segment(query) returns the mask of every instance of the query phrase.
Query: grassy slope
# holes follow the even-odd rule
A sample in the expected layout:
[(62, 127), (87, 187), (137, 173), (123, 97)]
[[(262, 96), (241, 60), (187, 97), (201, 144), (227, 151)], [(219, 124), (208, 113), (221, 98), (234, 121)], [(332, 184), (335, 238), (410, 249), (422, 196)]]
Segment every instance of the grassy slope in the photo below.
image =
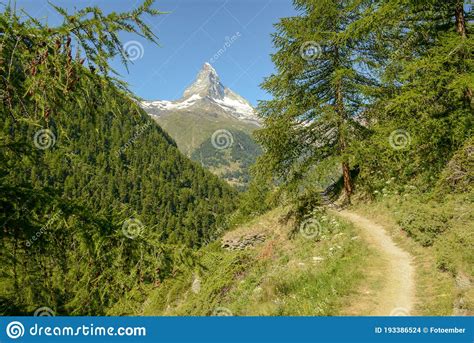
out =
[[(298, 232), (293, 238), (289, 239), (292, 223), (283, 224), (280, 219), (286, 211), (276, 209), (226, 234), (224, 238), (233, 239), (252, 233), (265, 233), (267, 237), (265, 242), (242, 251), (230, 251), (222, 249), (219, 242), (215, 242), (201, 249), (196, 260), (202, 266), (198, 269), (177, 271), (174, 278), (154, 287), (137, 291), (137, 296), (119, 304), (108, 314), (123, 315), (211, 315), (217, 312), (243, 315), (366, 315), (378, 306), (377, 295), (386, 282), (386, 261), (363, 240), (355, 239), (361, 232), (336, 214), (328, 213), (317, 218), (322, 224), (322, 239), (307, 239)], [(352, 206), (351, 210), (383, 226), (389, 233), (395, 242), (414, 257), (416, 293), (416, 305), (412, 315), (473, 315), (474, 293), (471, 285), (473, 264), (472, 206), (469, 195), (454, 196), (444, 203), (423, 201), (414, 197), (403, 202), (399, 196), (392, 195), (371, 203), (359, 202)], [(401, 227), (405, 217), (413, 217), (412, 212), (432, 218), (437, 217), (425, 209), (426, 205), (436, 212), (447, 213), (449, 219), (443, 233), (439, 235), (432, 246), (424, 246), (411, 235), (407, 235), (408, 226)], [(425, 219), (429, 227), (434, 224)]]
[[(238, 188), (242, 188), (246, 185), (248, 177), (249, 169), (248, 165), (243, 165), (241, 161), (237, 161), (230, 154), (230, 149), (222, 150), (217, 150), (211, 146), (211, 150), (222, 155), (223, 161), (216, 166), (209, 166), (206, 161), (199, 157), (204, 145), (210, 145), (211, 137), (216, 130), (230, 130), (232, 135), (233, 143), (232, 149), (236, 149), (243, 144), (246, 145), (253, 140), (251, 137), (253, 131), (259, 128), (254, 124), (243, 122), (234, 118), (203, 113), (198, 113), (183, 111), (177, 111), (157, 118), (156, 120), (159, 124), (176, 142), (180, 151), (188, 157), (200, 163), (214, 174), (224, 179), (230, 184)], [(245, 152), (252, 160), (252, 164), (257, 155), (251, 148)], [(240, 142), (241, 138), (245, 138)]]
[(222, 249), (217, 241), (199, 251), (199, 263), (203, 266), (198, 270), (187, 270), (166, 281), (150, 292), (148, 297), (142, 304), (134, 306), (120, 304), (110, 314), (161, 315), (210, 315), (218, 311), (230, 312), (235, 315), (337, 315), (346, 305), (347, 299), (361, 286), (364, 278), (364, 266), (372, 254), (364, 243), (358, 239), (352, 239), (357, 233), (353, 227), (327, 214), (320, 218), (323, 229), (321, 239), (306, 238), (298, 232), (292, 239), (288, 238), (291, 231), (292, 223), (282, 224), (280, 219), (284, 210), (276, 209), (227, 234), (225, 238), (235, 238), (251, 233), (263, 232), (268, 236), (265, 242), (242, 251), (230, 251)]
[(182, 111), (158, 117), (157, 121), (162, 128), (171, 135), (176, 142), (180, 151), (189, 157), (195, 149), (199, 147), (205, 140), (209, 139), (216, 130), (233, 128), (231, 129), (240, 130), (250, 134), (257, 128), (257, 126), (234, 119), (221, 116), (217, 117), (209, 114), (200, 114), (198, 115)]

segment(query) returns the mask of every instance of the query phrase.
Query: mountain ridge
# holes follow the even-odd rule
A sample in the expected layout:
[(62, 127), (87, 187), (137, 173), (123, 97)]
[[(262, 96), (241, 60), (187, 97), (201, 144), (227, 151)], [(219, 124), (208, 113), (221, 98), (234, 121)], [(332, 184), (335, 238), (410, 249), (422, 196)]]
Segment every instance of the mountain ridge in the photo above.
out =
[[(173, 101), (164, 100), (146, 101), (141, 103), (143, 109), (175, 140), (180, 151), (231, 184), (239, 188), (244, 188), (250, 179), (249, 171), (250, 165), (254, 163), (257, 156), (261, 154), (261, 149), (252, 138), (252, 132), (261, 127), (260, 121), (252, 105), (243, 97), (223, 85), (217, 72), (209, 63), (205, 63), (197, 75), (193, 83), (186, 88), (181, 98)], [(228, 144), (222, 148), (215, 140), (224, 138)]]
[(223, 85), (217, 72), (209, 63), (205, 63), (197, 75), (193, 83), (184, 90), (182, 97), (176, 100), (158, 100), (142, 101), (142, 106), (151, 116), (159, 117), (167, 114), (168, 111), (176, 111), (198, 109), (217, 112), (222, 115), (231, 117), (240, 121), (251, 123), (257, 126), (261, 126), (260, 121), (256, 114), (255, 110), (248, 100)]

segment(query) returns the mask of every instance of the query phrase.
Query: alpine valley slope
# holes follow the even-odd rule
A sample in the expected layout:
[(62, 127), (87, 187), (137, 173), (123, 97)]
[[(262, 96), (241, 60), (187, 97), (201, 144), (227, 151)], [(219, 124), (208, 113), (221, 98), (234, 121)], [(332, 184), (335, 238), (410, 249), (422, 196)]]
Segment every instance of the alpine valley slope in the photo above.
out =
[(193, 83), (184, 91), (183, 95), (179, 100), (173, 101), (162, 100), (141, 102), (143, 109), (163, 127), (177, 143), (178, 147), (185, 155), (198, 162), (215, 174), (223, 178), (233, 185), (239, 188), (244, 188), (249, 179), (248, 169), (254, 163), (257, 156), (261, 153), (261, 149), (254, 141), (251, 136), (252, 132), (260, 126), (259, 120), (254, 109), (248, 101), (222, 84), (216, 71), (210, 64), (205, 63)]

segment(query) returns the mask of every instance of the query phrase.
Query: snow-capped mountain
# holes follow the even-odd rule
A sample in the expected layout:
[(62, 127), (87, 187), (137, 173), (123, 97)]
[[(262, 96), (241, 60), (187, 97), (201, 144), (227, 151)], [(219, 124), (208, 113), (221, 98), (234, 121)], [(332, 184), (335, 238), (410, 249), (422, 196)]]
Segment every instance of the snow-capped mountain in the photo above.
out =
[(193, 83), (185, 90), (181, 99), (173, 101), (162, 100), (150, 101), (143, 101), (142, 106), (150, 115), (158, 117), (177, 111), (195, 112), (192, 110), (205, 111), (230, 116), (240, 121), (248, 122), (259, 126), (259, 120), (252, 105), (245, 99), (222, 84), (216, 71), (209, 63), (205, 63)]
[[(252, 137), (252, 133), (260, 127), (259, 119), (250, 103), (242, 97), (223, 85), (216, 71), (210, 64), (206, 63), (199, 72), (194, 82), (184, 91), (183, 95), (179, 100), (171, 101), (162, 100), (142, 102), (142, 108), (175, 140), (180, 151), (212, 172), (226, 180), (231, 184), (239, 188), (245, 187), (250, 179), (249, 168), (261, 153), (261, 149)], [(220, 140), (229, 144), (223, 149), (216, 147)]]

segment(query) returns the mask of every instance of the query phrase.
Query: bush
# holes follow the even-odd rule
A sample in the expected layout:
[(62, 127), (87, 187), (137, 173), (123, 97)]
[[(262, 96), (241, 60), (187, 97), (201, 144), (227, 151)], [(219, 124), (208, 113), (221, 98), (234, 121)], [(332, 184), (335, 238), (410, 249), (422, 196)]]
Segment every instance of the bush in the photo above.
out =
[(429, 205), (420, 204), (410, 208), (397, 218), (398, 223), (407, 234), (423, 246), (431, 246), (436, 241), (437, 237), (449, 228), (448, 223), (449, 217), (443, 209), (435, 208)]
[(467, 192), (473, 188), (474, 180), (474, 137), (465, 143), (463, 147), (456, 152), (453, 157), (446, 166), (441, 175), (436, 188), (438, 192), (444, 192), (446, 191), (458, 193), (463, 192)]

